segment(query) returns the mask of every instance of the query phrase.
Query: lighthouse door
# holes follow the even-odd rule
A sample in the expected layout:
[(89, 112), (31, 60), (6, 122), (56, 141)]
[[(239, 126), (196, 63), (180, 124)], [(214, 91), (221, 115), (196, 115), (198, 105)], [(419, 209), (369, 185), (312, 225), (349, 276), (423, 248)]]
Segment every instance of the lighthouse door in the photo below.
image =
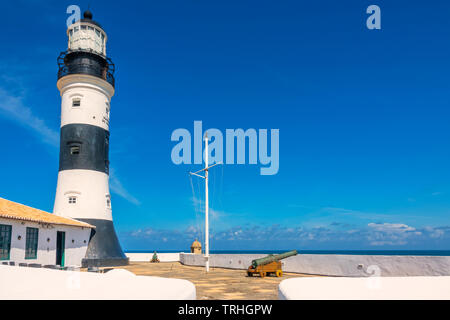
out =
[(61, 265), (59, 266), (64, 267), (65, 253), (65, 232), (57, 231), (57, 237), (56, 256), (56, 265)]

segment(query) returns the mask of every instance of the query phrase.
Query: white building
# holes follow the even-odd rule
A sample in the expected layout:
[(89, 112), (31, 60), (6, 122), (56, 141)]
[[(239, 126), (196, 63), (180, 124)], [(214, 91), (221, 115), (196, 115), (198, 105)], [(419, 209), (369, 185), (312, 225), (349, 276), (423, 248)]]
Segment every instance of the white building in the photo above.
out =
[(4, 199), (0, 197), (0, 264), (31, 264), (69, 266), (81, 266), (82, 260), (85, 256), (91, 234), (91, 230), (95, 227), (87, 223), (59, 216)]

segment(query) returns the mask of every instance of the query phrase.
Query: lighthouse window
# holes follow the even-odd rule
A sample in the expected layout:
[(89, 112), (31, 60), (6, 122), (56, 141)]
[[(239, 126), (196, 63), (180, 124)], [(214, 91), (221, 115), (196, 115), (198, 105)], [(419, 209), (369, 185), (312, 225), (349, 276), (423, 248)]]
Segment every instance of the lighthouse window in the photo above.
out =
[(107, 208), (111, 208), (111, 200), (109, 194), (108, 196), (107, 194), (106, 199)]
[(36, 259), (37, 257), (38, 237), (38, 233), (39, 229), (27, 227), (26, 230), (26, 244), (25, 259)]
[(86, 25), (82, 25), (81, 28), (82, 30), (86, 30), (87, 28), (87, 26)]
[(98, 37), (100, 37), (100, 31), (97, 29), (95, 29), (95, 31)]
[(77, 98), (75, 99), (73, 99), (72, 103), (72, 107), (80, 107), (81, 103), (81, 99)]
[(69, 31), (69, 35), (72, 36), (73, 32), (73, 30), (71, 28)]
[(74, 27), (74, 33), (78, 32), (79, 28), (78, 27)]
[(80, 146), (72, 146), (71, 145), (70, 150), (71, 155), (76, 155), (80, 154)]
[(93, 27), (89, 26), (88, 25), (88, 30), (93, 31), (95, 29)]
[(68, 200), (69, 204), (76, 204), (77, 198), (72, 196), (71, 198), (70, 196)]

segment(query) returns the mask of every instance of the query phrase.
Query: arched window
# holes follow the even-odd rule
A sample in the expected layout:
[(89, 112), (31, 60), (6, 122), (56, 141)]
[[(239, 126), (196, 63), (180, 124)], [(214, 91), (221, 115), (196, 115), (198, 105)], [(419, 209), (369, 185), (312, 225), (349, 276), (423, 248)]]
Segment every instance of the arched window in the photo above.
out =
[(71, 141), (67, 142), (67, 143), (70, 153), (70, 155), (79, 155), (81, 152), (81, 142)]
[(70, 150), (71, 155), (76, 155), (80, 154), (80, 146), (72, 146), (71, 145)]

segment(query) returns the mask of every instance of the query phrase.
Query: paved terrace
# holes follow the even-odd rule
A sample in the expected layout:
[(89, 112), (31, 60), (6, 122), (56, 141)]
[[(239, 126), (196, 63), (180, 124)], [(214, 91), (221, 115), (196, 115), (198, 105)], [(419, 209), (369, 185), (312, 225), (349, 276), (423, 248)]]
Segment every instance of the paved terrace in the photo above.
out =
[(211, 268), (207, 274), (204, 267), (186, 266), (178, 262), (163, 262), (159, 263), (139, 262), (130, 262), (129, 266), (119, 267), (130, 271), (137, 275), (154, 276), (170, 278), (175, 278), (188, 280), (195, 284), (197, 292), (197, 300), (220, 300), (235, 299), (248, 300), (252, 299), (259, 300), (278, 299), (278, 286), (281, 281), (285, 279), (297, 277), (311, 276), (293, 273), (284, 273), (282, 277), (278, 278), (273, 276), (262, 278), (258, 276), (248, 277), (245, 270), (239, 270), (219, 268)]

